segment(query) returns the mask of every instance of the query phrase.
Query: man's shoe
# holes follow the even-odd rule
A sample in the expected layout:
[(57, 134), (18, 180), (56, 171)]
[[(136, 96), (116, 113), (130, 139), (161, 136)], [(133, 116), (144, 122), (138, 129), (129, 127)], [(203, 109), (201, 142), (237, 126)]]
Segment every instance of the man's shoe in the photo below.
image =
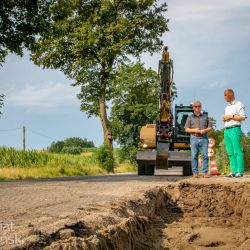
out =
[(243, 174), (239, 173), (238, 172), (235, 176), (236, 178), (243, 177)]
[(209, 178), (209, 175), (206, 173), (204, 173), (203, 176), (203, 178)]
[(194, 173), (193, 176), (193, 178), (198, 178), (198, 173)]
[(229, 178), (235, 177), (235, 173), (234, 175), (231, 171), (228, 176), (227, 174), (227, 177), (231, 177)]

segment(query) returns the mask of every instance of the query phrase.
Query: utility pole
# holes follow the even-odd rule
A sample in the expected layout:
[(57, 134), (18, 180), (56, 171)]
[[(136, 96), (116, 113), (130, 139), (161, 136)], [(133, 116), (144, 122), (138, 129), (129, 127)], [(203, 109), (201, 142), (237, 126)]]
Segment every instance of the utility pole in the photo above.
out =
[(23, 127), (23, 148), (24, 152), (26, 148), (25, 141), (25, 137), (26, 129), (24, 125)]

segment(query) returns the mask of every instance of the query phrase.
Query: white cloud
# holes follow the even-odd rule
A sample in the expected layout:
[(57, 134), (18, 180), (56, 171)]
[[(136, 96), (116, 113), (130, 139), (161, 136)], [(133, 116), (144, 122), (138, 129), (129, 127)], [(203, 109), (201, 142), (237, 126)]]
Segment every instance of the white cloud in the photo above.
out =
[(219, 0), (221, 1), (215, 0), (206, 1), (196, 0), (188, 0), (190, 1), (182, 0), (169, 0), (167, 2), (168, 6), (168, 10), (167, 14), (170, 18), (176, 21), (204, 21), (221, 20), (229, 18), (240, 10), (245, 10), (250, 7), (250, 0)]
[(6, 95), (6, 105), (9, 104), (26, 109), (26, 111), (33, 111), (39, 109), (39, 111), (45, 111), (54, 110), (60, 107), (76, 103), (77, 99), (76, 95), (79, 91), (79, 89), (68, 85), (64, 83), (45, 82), (40, 84), (33, 85), (29, 84), (25, 85), (22, 89), (15, 90), (10, 91), (10, 93)]
[[(206, 83), (208, 88), (217, 87), (225, 87), (223, 81), (218, 80), (223, 79), (227, 82), (235, 75), (237, 75), (240, 66), (240, 62), (246, 62), (249, 53), (247, 47), (250, 41), (250, 1), (248, 0), (212, 0), (208, 1), (200, 0), (163, 0), (159, 2), (167, 2), (168, 6), (166, 17), (171, 19), (168, 25), (170, 29), (163, 37), (164, 44), (169, 47), (171, 57), (174, 61), (175, 76), (174, 77), (177, 87), (182, 86), (199, 86)], [(157, 61), (160, 57), (160, 53), (152, 58), (147, 55), (143, 57), (146, 64), (156, 70), (158, 65)]]
[(205, 87), (205, 88), (210, 89), (218, 89), (223, 88), (227, 86), (227, 81), (224, 79), (220, 80), (216, 80), (212, 82), (207, 84)]

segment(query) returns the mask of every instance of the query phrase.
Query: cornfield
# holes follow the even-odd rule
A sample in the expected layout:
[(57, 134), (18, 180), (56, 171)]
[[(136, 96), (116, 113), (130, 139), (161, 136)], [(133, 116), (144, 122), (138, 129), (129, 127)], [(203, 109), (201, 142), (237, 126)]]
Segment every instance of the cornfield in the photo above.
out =
[(50, 153), (46, 151), (42, 151), (32, 150), (22, 151), (11, 148), (0, 147), (0, 180), (18, 179), (41, 178), (45, 178), (63, 176), (75, 176), (90, 175), (103, 174), (107, 172), (100, 168), (97, 163), (94, 153), (87, 156), (81, 155), (75, 155)]
[(52, 167), (56, 166), (67, 167), (71, 166), (74, 167), (80, 167), (85, 166), (96, 165), (96, 161), (94, 156), (89, 156), (87, 157), (78, 155), (58, 154), (50, 153), (46, 151), (40, 151), (32, 150), (22, 151), (11, 148), (0, 147), (0, 168), (17, 167), (25, 168), (38, 167), (50, 166)]

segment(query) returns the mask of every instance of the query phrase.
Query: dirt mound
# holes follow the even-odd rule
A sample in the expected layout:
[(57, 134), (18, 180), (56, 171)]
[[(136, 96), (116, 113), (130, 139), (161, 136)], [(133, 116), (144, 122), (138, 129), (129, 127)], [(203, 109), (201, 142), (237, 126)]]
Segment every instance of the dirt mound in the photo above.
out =
[(238, 182), (208, 184), (203, 182), (183, 181), (151, 189), (138, 198), (124, 200), (118, 203), (112, 203), (109, 208), (105, 212), (100, 208), (89, 210), (90, 216), (73, 224), (67, 224), (51, 234), (44, 234), (41, 232), (37, 232), (33, 241), (26, 242), (23, 246), (16, 249), (80, 249), (127, 249), (183, 249), (187, 250), (198, 249), (250, 249), (250, 198), (249, 194), (250, 190), (250, 183)]

